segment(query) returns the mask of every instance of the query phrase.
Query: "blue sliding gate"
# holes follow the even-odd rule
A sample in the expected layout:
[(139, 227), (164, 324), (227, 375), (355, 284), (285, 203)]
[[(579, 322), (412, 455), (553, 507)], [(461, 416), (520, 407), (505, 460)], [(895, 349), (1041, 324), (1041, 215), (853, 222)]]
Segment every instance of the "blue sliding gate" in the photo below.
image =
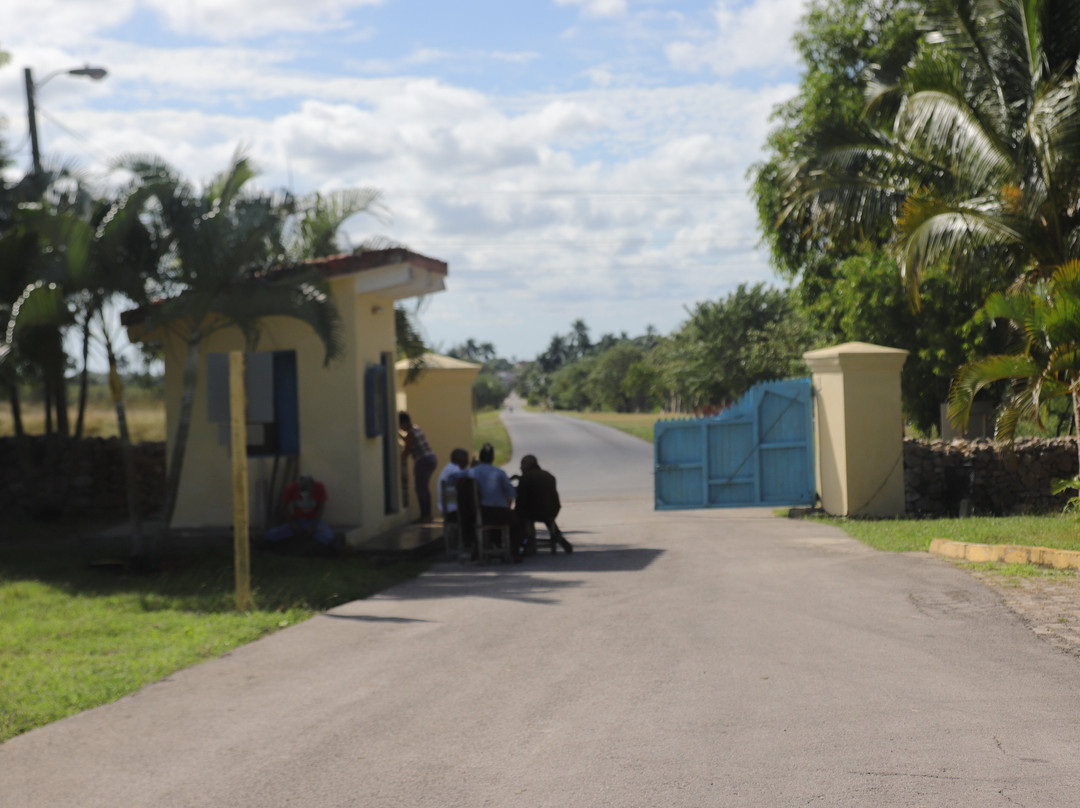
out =
[(655, 472), (655, 506), (656, 510), (748, 506), (813, 505), (816, 497), (815, 482), (812, 388), (810, 378), (758, 383), (734, 405), (716, 417), (657, 421), (654, 436)]

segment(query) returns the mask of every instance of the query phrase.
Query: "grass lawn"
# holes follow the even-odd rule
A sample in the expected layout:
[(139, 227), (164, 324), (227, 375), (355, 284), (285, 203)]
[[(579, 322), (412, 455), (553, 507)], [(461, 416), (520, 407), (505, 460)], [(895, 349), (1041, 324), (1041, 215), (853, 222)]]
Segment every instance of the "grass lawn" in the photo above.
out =
[(478, 413), (475, 417), (472, 452), (475, 457), (484, 443), (491, 443), (495, 449), (494, 466), (504, 466), (512, 457), (512, 446), (507, 432), (500, 418), (500, 411), (492, 409)]
[(92, 568), (91, 562), (102, 557), (101, 549), (67, 538), (85, 525), (5, 524), (5, 539), (0, 544), (0, 734), (0, 741), (94, 706), (111, 702), (175, 671), (209, 659), (338, 604), (371, 595), (423, 572), (426, 563), (404, 562), (378, 568), (363, 559), (340, 560), (257, 555), (251, 559), (255, 609), (245, 614), (234, 611), (232, 554), (228, 548), (213, 547), (197, 552), (165, 553), (160, 573), (140, 574)]
[(942, 538), (956, 541), (989, 544), (1010, 544), (1042, 546), (1058, 549), (1080, 550), (1080, 522), (1075, 517), (1052, 514), (1042, 516), (972, 517), (961, 519), (849, 519), (830, 517), (812, 517), (839, 527), (852, 536), (877, 549), (899, 552), (928, 550), (931, 539)]
[[(158, 442), (165, 440), (165, 408), (163, 402), (147, 398), (138, 398), (125, 404), (128, 427), (133, 442), (153, 441)], [(84, 436), (107, 438), (118, 436), (118, 429), (115, 409), (110, 402), (92, 401), (87, 406), (84, 424)], [(22, 413), (23, 425), (27, 434), (38, 435), (45, 433), (45, 417), (42, 405), (31, 402), (24, 405)], [(10, 436), (14, 434), (14, 424), (9, 407), (0, 407), (0, 436)], [(70, 428), (74, 431), (77, 409), (73, 404), (69, 408)]]
[(676, 415), (662, 415), (654, 413), (623, 413), (601, 412), (561, 411), (556, 411), (555, 414), (568, 416), (603, 424), (620, 430), (651, 443), (654, 439), (654, 425), (658, 419), (680, 417)]

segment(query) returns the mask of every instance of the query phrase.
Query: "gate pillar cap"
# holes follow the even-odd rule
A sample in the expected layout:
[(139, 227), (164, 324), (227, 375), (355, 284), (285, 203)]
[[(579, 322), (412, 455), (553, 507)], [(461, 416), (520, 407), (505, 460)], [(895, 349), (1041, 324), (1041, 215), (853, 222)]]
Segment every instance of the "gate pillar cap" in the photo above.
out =
[(900, 370), (910, 351), (862, 342), (849, 342), (839, 345), (807, 352), (802, 354), (812, 373), (838, 372), (842, 370)]

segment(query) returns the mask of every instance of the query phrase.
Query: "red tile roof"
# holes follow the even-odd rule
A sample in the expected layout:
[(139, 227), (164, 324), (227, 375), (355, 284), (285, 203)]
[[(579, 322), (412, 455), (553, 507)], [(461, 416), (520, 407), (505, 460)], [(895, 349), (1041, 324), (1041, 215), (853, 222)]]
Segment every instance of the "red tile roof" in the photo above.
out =
[[(444, 276), (448, 275), (448, 266), (446, 262), (419, 254), (403, 248), (390, 248), (381, 250), (362, 251), (306, 260), (300, 265), (314, 268), (325, 278), (330, 279), (403, 263), (409, 264)], [(147, 318), (143, 307), (121, 313), (121, 323), (126, 326), (143, 322)], [(161, 301), (155, 301), (153, 306)]]

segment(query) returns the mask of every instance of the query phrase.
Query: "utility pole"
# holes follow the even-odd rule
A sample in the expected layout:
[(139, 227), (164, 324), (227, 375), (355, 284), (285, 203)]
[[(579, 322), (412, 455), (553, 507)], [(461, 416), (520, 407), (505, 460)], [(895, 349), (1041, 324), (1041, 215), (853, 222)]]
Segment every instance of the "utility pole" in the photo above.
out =
[(80, 68), (63, 69), (49, 73), (39, 84), (34, 81), (31, 67), (24, 68), (24, 77), (27, 102), (28, 125), (31, 145), (33, 171), (35, 175), (41, 173), (42, 169), (36, 115), (36, 90), (54, 77), (62, 73), (74, 76), (85, 76), (95, 81), (99, 81), (107, 76), (107, 69), (87, 65)]
[(32, 75), (32, 70), (27, 66), (24, 70), (28, 115), (28, 121), (31, 145), (33, 170), (36, 175), (41, 173), (40, 153), (36, 117), (35, 92), (35, 86)]

